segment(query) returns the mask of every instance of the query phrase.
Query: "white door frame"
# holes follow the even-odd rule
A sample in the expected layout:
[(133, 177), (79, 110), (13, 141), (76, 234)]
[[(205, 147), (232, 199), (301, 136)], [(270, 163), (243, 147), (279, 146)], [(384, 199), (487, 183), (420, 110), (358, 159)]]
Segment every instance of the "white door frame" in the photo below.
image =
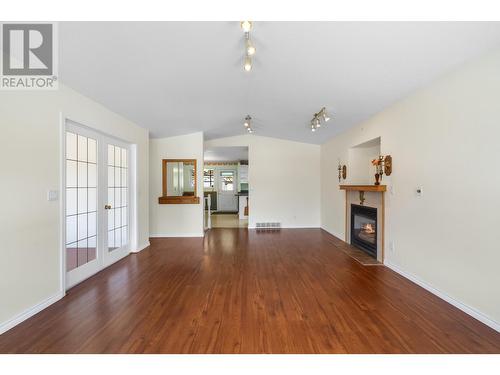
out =
[[(66, 290), (85, 280), (85, 277), (76, 283), (72, 283), (67, 280), (66, 263), (66, 133), (70, 128), (78, 128), (78, 133), (83, 135), (87, 134), (91, 137), (100, 136), (98, 137), (112, 142), (117, 145), (125, 145), (128, 150), (128, 165), (129, 169), (128, 174), (128, 203), (129, 207), (128, 218), (129, 222), (128, 241), (129, 247), (125, 250), (116, 249), (107, 257), (96, 257), (98, 267), (95, 267), (90, 270), (86, 266), (95, 261), (92, 261), (82, 266), (82, 272), (88, 271), (87, 279), (103, 269), (128, 255), (137, 248), (138, 229), (137, 210), (137, 178), (136, 145), (131, 144), (104, 133), (92, 127), (84, 125), (80, 122), (66, 116), (61, 111), (60, 116), (60, 170), (60, 289), (63, 296), (66, 292)], [(97, 237), (100, 243), (98, 245), (102, 252), (107, 251), (107, 220), (98, 219)], [(101, 189), (101, 193), (97, 193), (98, 217), (104, 215), (106, 212), (99, 211), (99, 207), (104, 207), (104, 201), (108, 198), (103, 196), (103, 189)], [(98, 181), (107, 185), (107, 168), (98, 168)], [(98, 161), (103, 157), (107, 158), (107, 155), (100, 155), (104, 147), (98, 147)]]

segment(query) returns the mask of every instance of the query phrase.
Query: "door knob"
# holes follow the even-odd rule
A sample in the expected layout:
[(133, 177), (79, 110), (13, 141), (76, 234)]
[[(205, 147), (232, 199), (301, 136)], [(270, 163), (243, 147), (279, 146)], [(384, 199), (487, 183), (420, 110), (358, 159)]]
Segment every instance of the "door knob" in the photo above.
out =
[(103, 207), (107, 210), (108, 210), (112, 208), (112, 206), (107, 204)]

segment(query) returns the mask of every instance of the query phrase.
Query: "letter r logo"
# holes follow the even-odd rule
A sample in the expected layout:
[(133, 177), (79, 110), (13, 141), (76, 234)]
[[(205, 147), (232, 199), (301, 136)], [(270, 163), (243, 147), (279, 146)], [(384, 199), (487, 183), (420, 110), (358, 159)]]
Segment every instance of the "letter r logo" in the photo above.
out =
[(3, 24), (2, 33), (3, 61), (3, 75), (53, 75), (53, 24)]

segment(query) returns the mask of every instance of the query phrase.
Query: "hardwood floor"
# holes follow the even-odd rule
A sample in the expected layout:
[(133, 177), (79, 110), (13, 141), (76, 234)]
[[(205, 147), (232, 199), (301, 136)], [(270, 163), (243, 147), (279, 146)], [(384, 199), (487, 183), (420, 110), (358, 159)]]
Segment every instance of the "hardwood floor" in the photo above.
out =
[(150, 248), (126, 258), (69, 291), (65, 298), (11, 330), (0, 336), (0, 352), (19, 353), (500, 353), (500, 334), (484, 325), (385, 267), (365, 267), (337, 248), (343, 243), (320, 229), (285, 229), (278, 232), (258, 232), (241, 229), (213, 229), (204, 239), (182, 238), (152, 239)]

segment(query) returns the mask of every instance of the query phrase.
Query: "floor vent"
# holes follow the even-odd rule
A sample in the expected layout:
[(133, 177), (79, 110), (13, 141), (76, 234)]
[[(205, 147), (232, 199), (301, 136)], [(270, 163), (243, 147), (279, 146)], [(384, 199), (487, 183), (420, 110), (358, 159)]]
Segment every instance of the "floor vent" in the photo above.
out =
[(256, 229), (259, 231), (273, 231), (280, 230), (281, 228), (281, 223), (279, 222), (262, 222), (260, 223), (256, 223)]

